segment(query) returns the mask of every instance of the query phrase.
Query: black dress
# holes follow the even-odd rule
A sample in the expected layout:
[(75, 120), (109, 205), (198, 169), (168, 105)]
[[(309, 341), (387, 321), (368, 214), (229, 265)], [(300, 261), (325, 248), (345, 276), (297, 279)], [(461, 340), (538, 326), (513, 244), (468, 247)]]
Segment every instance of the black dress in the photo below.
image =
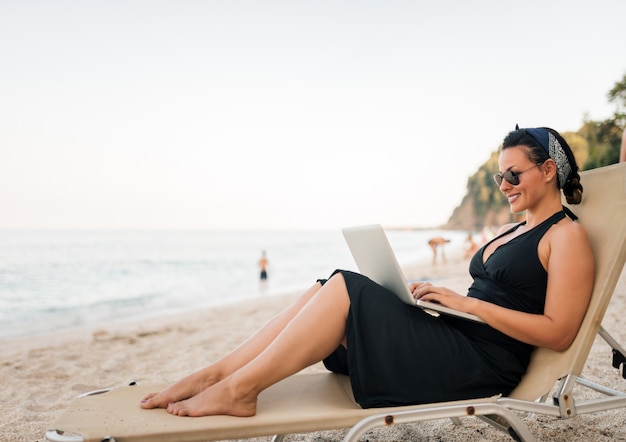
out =
[[(519, 382), (527, 367), (533, 347), (502, 334), (488, 325), (443, 315), (436, 318), (420, 309), (402, 302), (395, 296), (363, 275), (347, 271), (335, 270), (343, 274), (351, 302), (347, 323), (347, 349), (341, 346), (325, 359), (324, 363), (329, 370), (349, 375), (356, 401), (364, 408), (415, 404), (482, 397), (498, 394), (508, 394)], [(547, 283), (547, 273), (541, 264), (537, 252), (538, 242), (552, 225), (564, 218), (564, 212), (558, 212), (541, 224), (500, 246), (491, 254), (486, 263), (481, 262), (485, 245), (475, 254), (470, 263), (470, 273), (474, 280), (467, 294), (508, 308), (539, 314), (543, 312)], [(518, 228), (523, 223), (515, 226), (502, 236)]]

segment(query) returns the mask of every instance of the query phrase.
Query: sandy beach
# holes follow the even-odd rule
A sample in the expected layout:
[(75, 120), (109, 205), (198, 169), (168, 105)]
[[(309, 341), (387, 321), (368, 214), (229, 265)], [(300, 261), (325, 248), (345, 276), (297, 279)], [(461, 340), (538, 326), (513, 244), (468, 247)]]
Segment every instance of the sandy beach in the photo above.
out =
[[(0, 440), (9, 442), (24, 441), (43, 441), (45, 432), (73, 398), (79, 394), (97, 389), (128, 384), (132, 380), (148, 383), (170, 383), (218, 358), (241, 342), (298, 295), (294, 293), (280, 296), (260, 297), (253, 301), (154, 319), (114, 324), (55, 333), (42, 337), (16, 339), (0, 343), (0, 381), (2, 385), (2, 402), (0, 406)], [(565, 421), (539, 416), (525, 416), (524, 420), (539, 440), (562, 441), (605, 441), (626, 440), (626, 409), (576, 417)], [(478, 441), (507, 440), (505, 436), (477, 419), (467, 418), (460, 427), (444, 420), (379, 429), (367, 435), (368, 440)], [(466, 261), (456, 257), (445, 264), (405, 269), (409, 278), (431, 277), (437, 283), (464, 292), (470, 281)], [(603, 340), (597, 337), (583, 375), (625, 392), (626, 382), (611, 365), (611, 350)], [(623, 272), (603, 325), (622, 345), (626, 347), (626, 328), (622, 314), (626, 309), (626, 272)], [(289, 436), (287, 440), (310, 441), (341, 440), (346, 431), (327, 431)], [(325, 370), (319, 363), (306, 371)], [(261, 442), (269, 438), (249, 439)]]

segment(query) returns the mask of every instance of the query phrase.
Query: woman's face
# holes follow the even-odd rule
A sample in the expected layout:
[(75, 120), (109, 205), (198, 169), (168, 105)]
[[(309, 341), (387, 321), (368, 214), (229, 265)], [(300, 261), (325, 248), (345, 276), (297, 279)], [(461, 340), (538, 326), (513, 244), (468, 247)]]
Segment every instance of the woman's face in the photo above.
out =
[(524, 146), (517, 146), (503, 149), (499, 158), (499, 171), (502, 175), (507, 171), (515, 172), (519, 181), (517, 185), (512, 184), (503, 178), (499, 187), (501, 192), (505, 195), (510, 205), (511, 211), (515, 213), (521, 212), (531, 207), (541, 198), (543, 186), (543, 176), (541, 167), (530, 160), (528, 153), (528, 148)]

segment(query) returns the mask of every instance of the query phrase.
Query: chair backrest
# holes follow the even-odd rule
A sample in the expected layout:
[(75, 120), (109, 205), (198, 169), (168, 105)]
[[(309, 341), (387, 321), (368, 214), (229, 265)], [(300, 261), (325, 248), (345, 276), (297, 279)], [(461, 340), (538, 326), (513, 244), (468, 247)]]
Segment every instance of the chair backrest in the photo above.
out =
[(583, 368), (625, 263), (626, 257), (626, 162), (587, 171), (581, 172), (581, 183), (584, 189), (582, 204), (568, 207), (579, 217), (579, 222), (584, 226), (588, 234), (595, 260), (596, 270), (592, 297), (578, 334), (571, 346), (565, 352), (555, 352), (541, 347), (534, 351), (527, 372), (510, 397), (526, 400), (535, 400), (549, 391), (557, 380), (568, 374), (579, 375)]

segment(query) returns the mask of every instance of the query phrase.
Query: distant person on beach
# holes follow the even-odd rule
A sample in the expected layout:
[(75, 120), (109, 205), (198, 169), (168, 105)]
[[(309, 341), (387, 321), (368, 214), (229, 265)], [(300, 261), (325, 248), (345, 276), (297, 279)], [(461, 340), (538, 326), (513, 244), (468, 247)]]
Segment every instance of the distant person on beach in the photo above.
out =
[(474, 240), (471, 232), (468, 232), (468, 235), (466, 239), (467, 245), (467, 247), (464, 254), (464, 259), (470, 258), (475, 254), (479, 247), (478, 246)]
[(622, 137), (620, 153), (619, 161), (622, 162), (626, 162), (626, 128), (623, 132)]
[(569, 146), (559, 133), (549, 128), (515, 129), (504, 138), (494, 179), (514, 213), (525, 212), (525, 221), (502, 226), (495, 237), (474, 254), (469, 265), (473, 281), (466, 296), (425, 281), (408, 284), (414, 298), (430, 301), (481, 317), (483, 323), (448, 316), (435, 318), (419, 308), (401, 301), (392, 293), (360, 274), (338, 269), (327, 279), (320, 279), (297, 300), (229, 354), (162, 391), (148, 395), (140, 402), (143, 409), (164, 408), (171, 414), (182, 416), (222, 415), (251, 416), (257, 412), (257, 396), (268, 387), (322, 360), (329, 370), (348, 375), (356, 401), (363, 407), (397, 406), (508, 394), (521, 381), (534, 347), (544, 347), (556, 351), (566, 350), (575, 338), (590, 298), (594, 276), (594, 261), (586, 233), (572, 212), (561, 205), (561, 190), (570, 204), (578, 204), (583, 196), (576, 162)]
[(481, 231), (481, 244), (485, 244), (492, 239), (493, 239), (494, 235), (494, 231), (493, 227), (489, 226), (484, 226), (482, 230)]
[(437, 250), (440, 249), (443, 262), (445, 263), (446, 261), (445, 253), (443, 247), (445, 243), (449, 243), (451, 241), (442, 237), (434, 237), (436, 238), (431, 238), (428, 242), (429, 247), (433, 250), (433, 260), (431, 264), (436, 265), (437, 254)]
[(267, 272), (267, 267), (269, 262), (266, 256), (266, 252), (262, 250), (262, 255), (258, 263), (258, 265), (260, 269), (260, 279), (262, 282), (266, 281), (268, 277)]

